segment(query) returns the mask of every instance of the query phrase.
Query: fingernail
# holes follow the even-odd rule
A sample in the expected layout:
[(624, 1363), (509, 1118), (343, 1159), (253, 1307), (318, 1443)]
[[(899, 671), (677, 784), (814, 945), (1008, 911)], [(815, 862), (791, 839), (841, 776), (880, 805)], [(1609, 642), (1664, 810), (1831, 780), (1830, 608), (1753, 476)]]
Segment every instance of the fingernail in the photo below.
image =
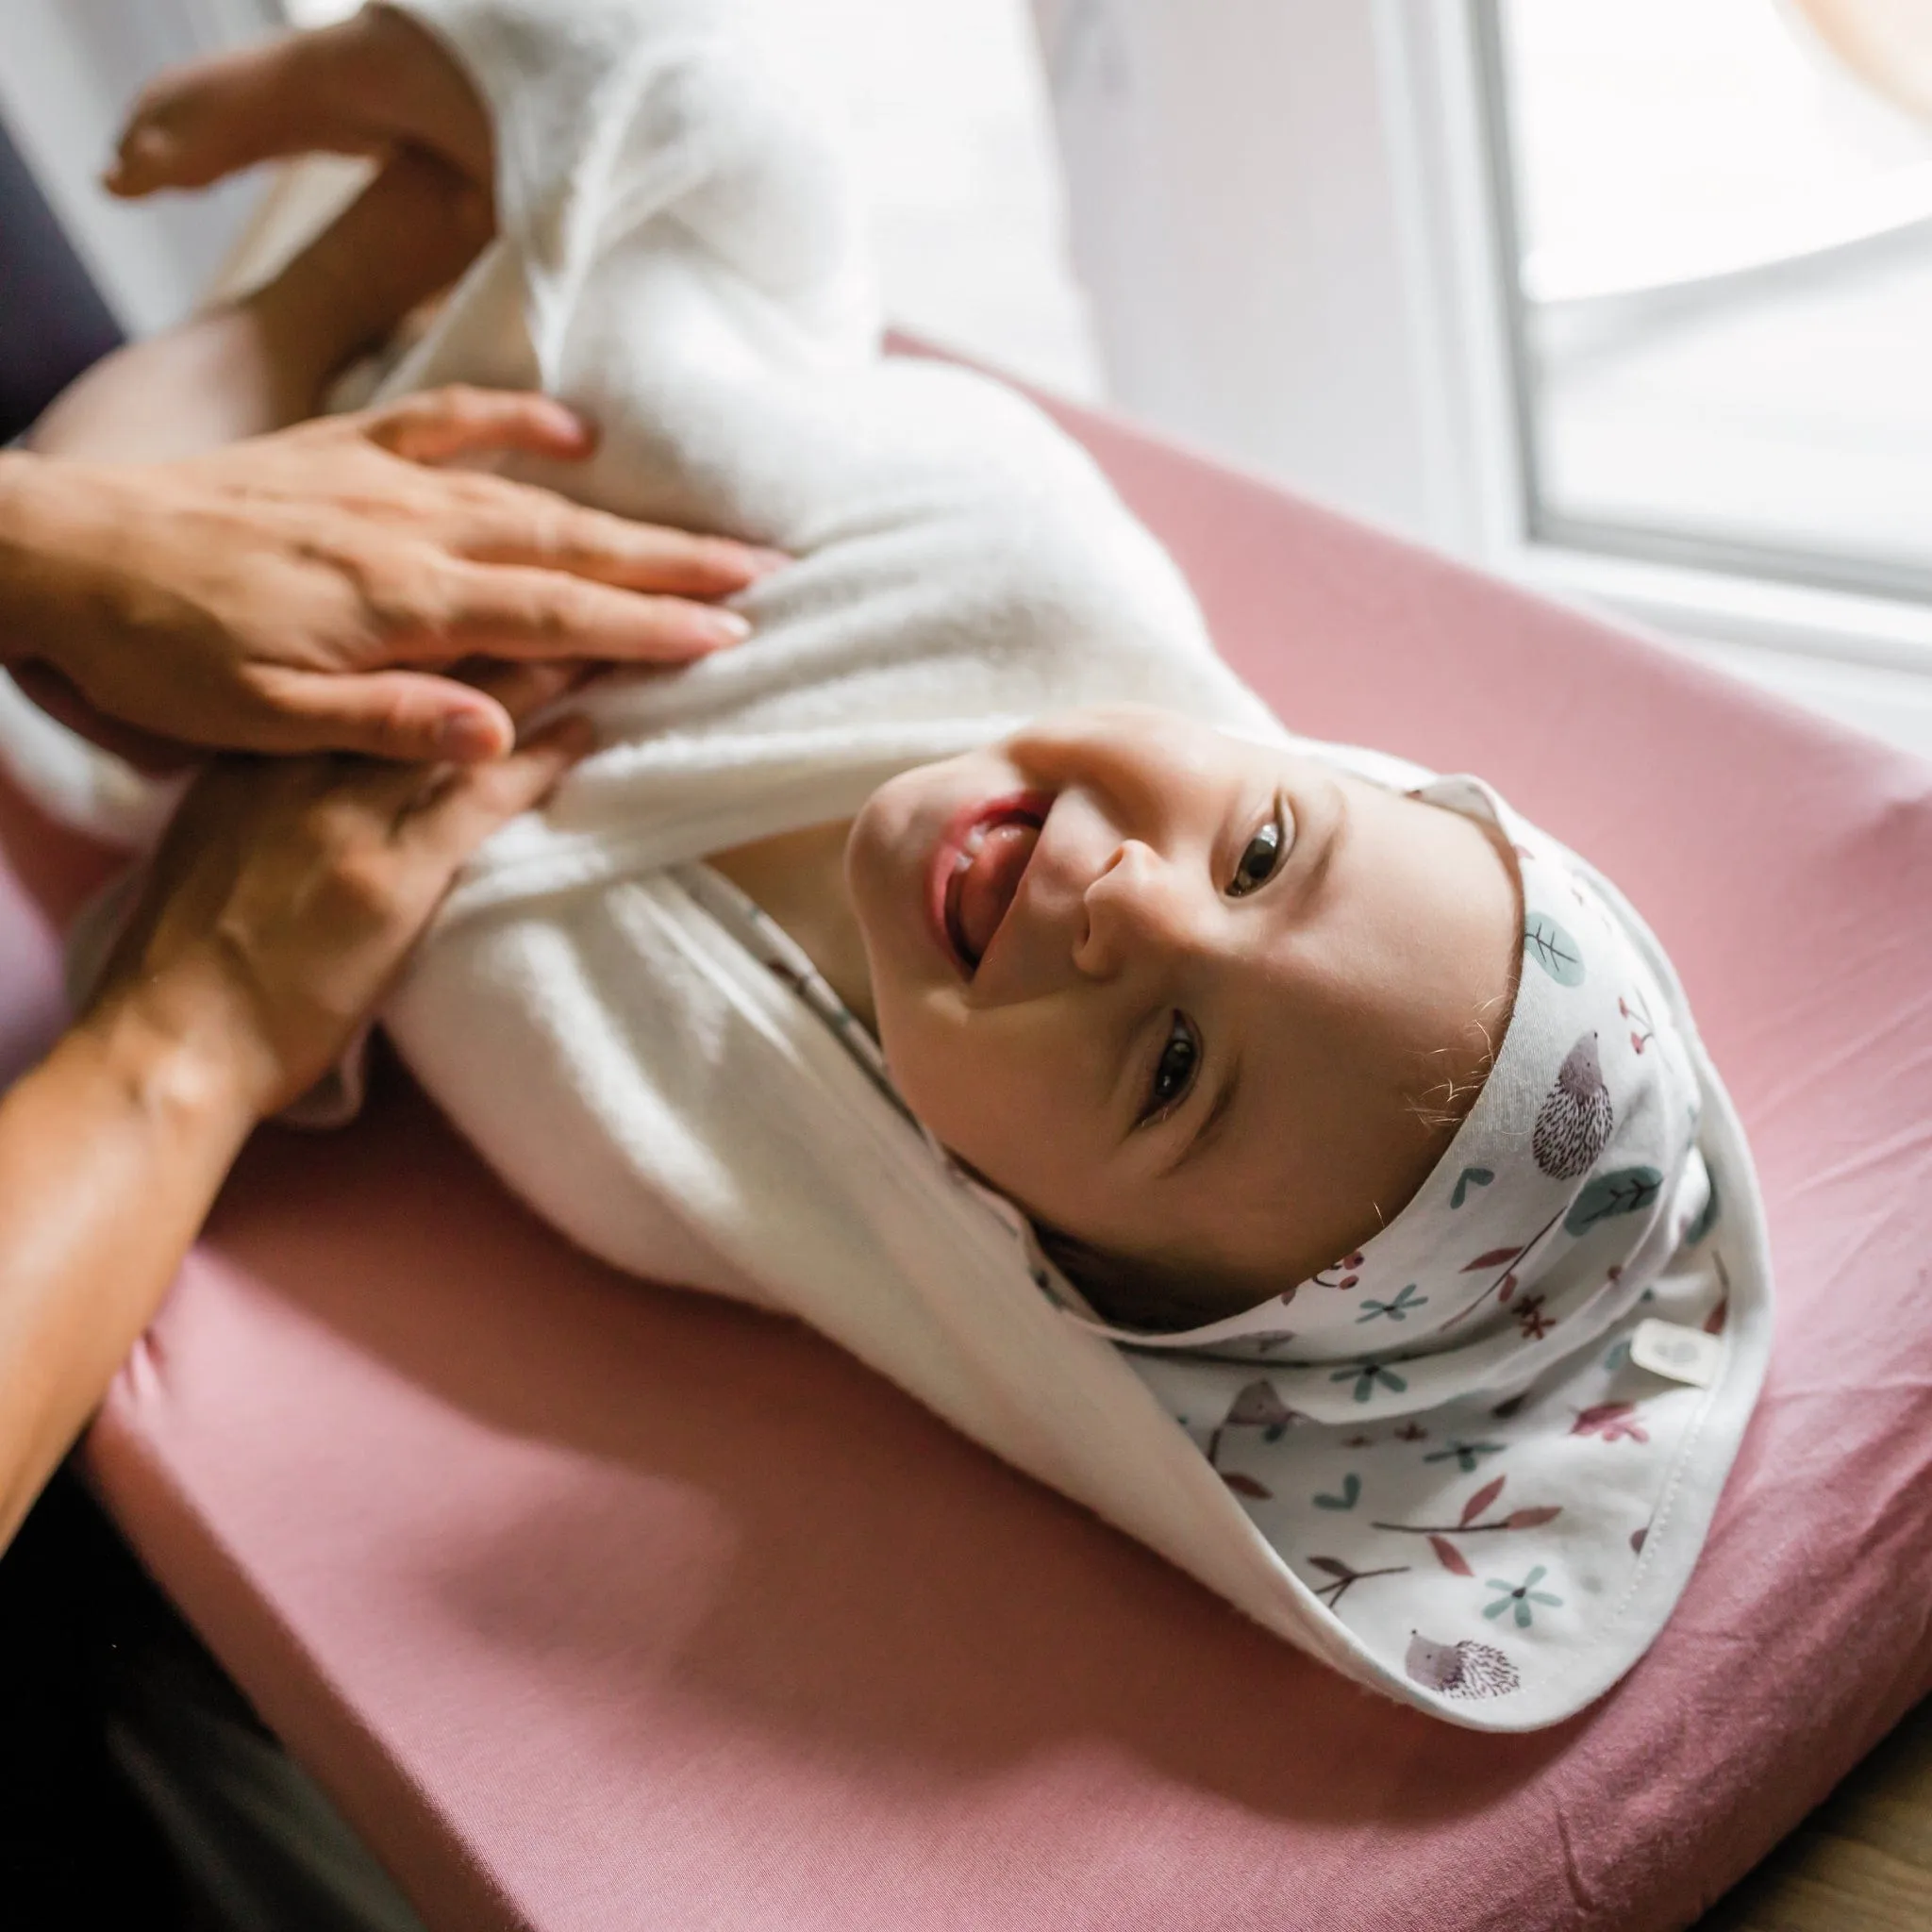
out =
[(720, 647), (741, 643), (751, 636), (753, 626), (743, 616), (736, 612), (724, 609), (714, 609), (703, 613), (699, 621), (699, 627), (706, 635), (708, 641)]
[(591, 421), (567, 405), (554, 398), (544, 398), (558, 427), (565, 434), (574, 439), (586, 454), (595, 447), (597, 437), (595, 428)]
[(499, 733), (491, 720), (484, 715), (466, 710), (449, 714), (442, 722), (438, 734), (438, 747), (443, 757), (458, 762), (481, 761), (498, 755), (502, 749)]

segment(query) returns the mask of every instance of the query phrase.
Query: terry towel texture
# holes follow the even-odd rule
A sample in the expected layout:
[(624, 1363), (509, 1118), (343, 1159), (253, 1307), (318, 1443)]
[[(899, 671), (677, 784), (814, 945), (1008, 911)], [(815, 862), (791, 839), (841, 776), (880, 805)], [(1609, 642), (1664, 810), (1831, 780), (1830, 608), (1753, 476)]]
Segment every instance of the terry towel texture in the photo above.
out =
[[(412, 1069), (510, 1185), (578, 1242), (626, 1270), (758, 1301), (807, 1320), (1001, 1456), (1144, 1541), (1272, 1629), (1374, 1688), (1459, 1722), (1509, 1730), (1557, 1721), (1604, 1690), (1643, 1651), (1688, 1577), (1760, 1378), (1769, 1340), (1768, 1268), (1750, 1160), (1661, 954), (1615, 893), (1526, 826), (1524, 862), (1577, 899), (1560, 925), (1592, 933), (1591, 1022), (1639, 982), (1658, 1007), (1684, 1091), (1669, 1174), (1630, 1200), (1633, 1265), (1551, 1288), (1557, 1337), (1521, 1322), (1500, 1262), (1471, 1288), (1498, 1295), (1469, 1326), (1483, 1363), (1444, 1400), (1431, 1376), (1402, 1374), (1399, 1329), (1423, 1304), (1407, 1283), (1336, 1279), (1302, 1294), (1360, 1292), (1386, 1312), (1366, 1358), (1280, 1343), (1288, 1402), (1255, 1358), (1273, 1340), (1251, 1326), (1224, 1354), (1151, 1355), (1084, 1325), (1013, 1211), (959, 1175), (817, 1014), (720, 917), (688, 868), (709, 852), (852, 813), (883, 778), (1068, 705), (1137, 698), (1258, 738), (1288, 735), (1212, 652), (1186, 586), (1081, 452), (1020, 397), (965, 371), (880, 356), (860, 228), (834, 150), (716, 0), (408, 0), (464, 63), (495, 116), (502, 231), (390, 389), (463, 380), (548, 389), (588, 410), (604, 434), (589, 470), (517, 470), (614, 510), (775, 543), (801, 559), (747, 593), (754, 641), (677, 675), (603, 686), (590, 700), (605, 741), (541, 812), (508, 827), (474, 863), (383, 1018)], [(1674, 1383), (1628, 1360), (1636, 1323), (1655, 1310), (1684, 1331), (1722, 1330), (1710, 1387)], [(1381, 782), (1418, 786), (1429, 775), (1369, 753), (1316, 748)], [(1591, 1184), (1564, 1168), (1552, 1227)], [(1704, 1163), (1725, 1208), (1712, 1235)]]

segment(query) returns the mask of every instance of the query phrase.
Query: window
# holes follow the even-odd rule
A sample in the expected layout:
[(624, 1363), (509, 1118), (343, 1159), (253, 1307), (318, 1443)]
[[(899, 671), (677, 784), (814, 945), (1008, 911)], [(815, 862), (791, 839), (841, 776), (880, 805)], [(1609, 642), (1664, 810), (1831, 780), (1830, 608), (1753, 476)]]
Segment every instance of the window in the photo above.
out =
[[(1932, 8), (1869, 0), (1489, 0), (1480, 9), (1529, 532), (1545, 542), (1893, 597), (1932, 599)], [(1917, 58), (1905, 29), (1919, 20)]]

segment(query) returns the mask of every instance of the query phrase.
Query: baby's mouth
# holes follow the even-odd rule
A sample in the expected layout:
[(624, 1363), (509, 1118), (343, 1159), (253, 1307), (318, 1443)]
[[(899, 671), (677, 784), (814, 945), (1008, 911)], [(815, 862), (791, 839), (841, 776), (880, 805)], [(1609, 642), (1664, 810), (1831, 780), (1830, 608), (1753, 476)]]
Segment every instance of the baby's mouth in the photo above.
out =
[(997, 806), (971, 825), (957, 849), (944, 886), (943, 914), (946, 935), (969, 974), (975, 971), (1009, 909), (1037, 844), (1044, 819), (1044, 809), (1031, 802)]

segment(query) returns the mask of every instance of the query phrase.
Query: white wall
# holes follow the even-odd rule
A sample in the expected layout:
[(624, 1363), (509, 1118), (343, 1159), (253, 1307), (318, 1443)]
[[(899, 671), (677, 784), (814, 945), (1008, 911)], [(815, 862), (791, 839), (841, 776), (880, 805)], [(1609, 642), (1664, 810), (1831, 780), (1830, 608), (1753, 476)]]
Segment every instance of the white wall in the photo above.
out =
[(97, 188), (96, 177), (109, 157), (125, 108), (144, 81), (158, 68), (260, 27), (257, 0), (0, 0), (0, 107), (16, 142), (124, 326), (136, 333), (161, 327), (185, 313), (228, 245), (258, 187), (242, 182), (208, 197), (168, 198), (142, 207), (118, 204)]

